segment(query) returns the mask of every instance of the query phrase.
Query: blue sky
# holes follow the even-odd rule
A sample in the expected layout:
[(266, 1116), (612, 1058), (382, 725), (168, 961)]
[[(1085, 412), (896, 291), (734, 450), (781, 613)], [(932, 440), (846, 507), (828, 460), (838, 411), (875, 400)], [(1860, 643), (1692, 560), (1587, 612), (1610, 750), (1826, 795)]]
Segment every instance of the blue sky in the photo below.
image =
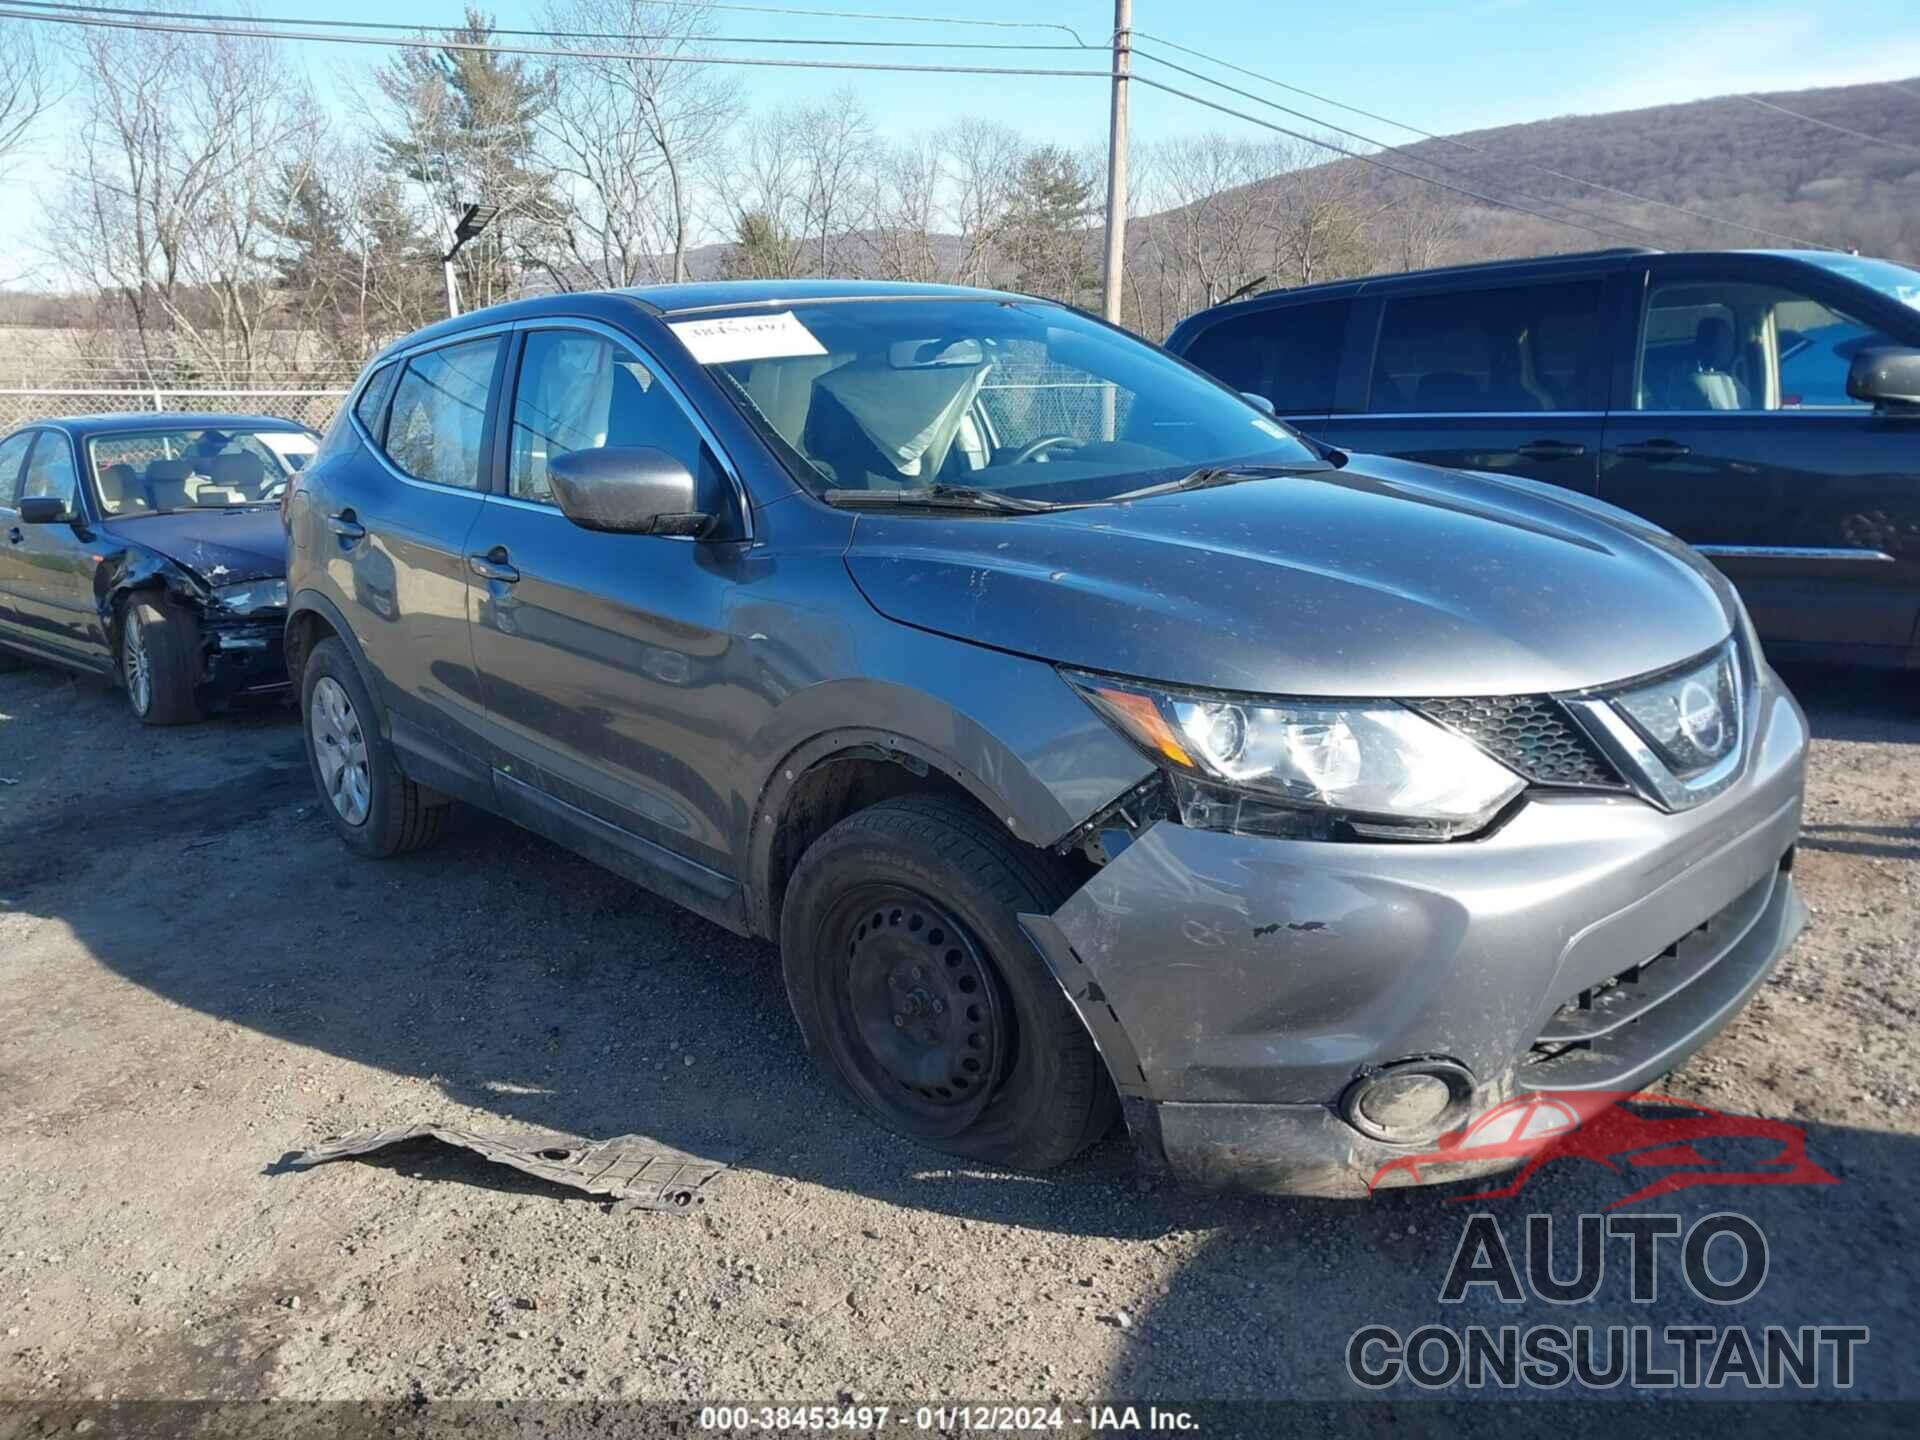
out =
[[(1283, 4), (1276, 0), (1135, 0), (1134, 26), (1353, 104), (1442, 133), (1571, 113), (1593, 113), (1747, 90), (1774, 90), (1920, 76), (1920, 13), (1913, 0), (1856, 0), (1825, 15), (1804, 0), (1725, 3), (1715, 0), (1460, 0), (1373, 0), (1366, 5)], [(989, 113), (1033, 136), (1079, 145), (1104, 137), (1107, 99), (1103, 80), (904, 76), (753, 69), (743, 72), (755, 103), (769, 105), (823, 94), (842, 83), (854, 83), (886, 134), (934, 129), (966, 113)], [(722, 18), (727, 33), (852, 39), (1059, 40), (1059, 33), (733, 13)], [(1012, 0), (811, 0), (821, 8), (960, 13), (984, 20), (1055, 20), (1095, 43), (1111, 31), (1111, 5), (1094, 0), (1050, 6)], [(50, 123), (39, 148), (0, 187), (0, 259), (12, 258), (38, 225), (38, 199), (62, 131)], [(460, 0), (256, 0), (261, 16), (327, 15), (333, 18), (442, 23), (458, 19)], [(1135, 134), (1142, 139), (1214, 128), (1245, 129), (1238, 121), (1135, 86)], [(371, 65), (380, 53), (363, 47), (310, 45), (294, 49), (324, 94), (337, 94), (340, 73)], [(1030, 56), (964, 51), (986, 63), (1098, 67), (1098, 56), (1043, 51)], [(500, 0), (491, 7), (502, 26), (537, 26), (542, 0)], [(1351, 116), (1328, 116), (1389, 142), (1409, 137)], [(1221, 93), (1222, 103), (1259, 110), (1254, 103)], [(1204, 89), (1182, 76), (1165, 74), (1169, 83)], [(1279, 102), (1316, 108), (1276, 91)], [(739, 53), (781, 53), (756, 45)], [(1142, 60), (1140, 74), (1164, 73)], [(0, 276), (21, 267), (0, 262)]]

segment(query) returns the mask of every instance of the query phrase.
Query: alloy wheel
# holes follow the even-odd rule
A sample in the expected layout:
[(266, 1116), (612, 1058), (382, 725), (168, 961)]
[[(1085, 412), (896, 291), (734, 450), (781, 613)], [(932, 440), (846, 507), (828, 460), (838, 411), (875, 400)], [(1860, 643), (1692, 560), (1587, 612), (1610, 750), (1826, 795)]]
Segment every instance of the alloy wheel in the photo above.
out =
[(126, 619), (122, 643), (124, 678), (131, 706), (137, 716), (145, 717), (149, 712), (152, 701), (152, 665), (145, 641), (144, 627), (137, 613), (130, 613)]
[(323, 788), (338, 815), (350, 826), (364, 825), (370, 811), (370, 776), (368, 746), (360, 720), (345, 689), (332, 676), (322, 676), (315, 684), (309, 711), (309, 733)]

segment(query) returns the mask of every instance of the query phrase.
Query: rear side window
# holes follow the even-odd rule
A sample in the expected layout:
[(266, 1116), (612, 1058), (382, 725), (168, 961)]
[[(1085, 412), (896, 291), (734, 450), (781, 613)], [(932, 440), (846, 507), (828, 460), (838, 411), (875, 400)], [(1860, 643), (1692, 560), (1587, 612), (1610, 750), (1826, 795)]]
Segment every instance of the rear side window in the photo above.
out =
[(1371, 413), (1476, 413), (1543, 412), (1595, 409), (1594, 388), (1601, 357), (1599, 339), (1601, 282), (1591, 281), (1391, 298), (1385, 302), (1368, 406)]
[(382, 439), (386, 407), (401, 367), (395, 363), (389, 363), (376, 369), (368, 380), (354, 406), (354, 413), (369, 435), (377, 441)]
[(1250, 312), (1215, 324), (1201, 333), (1186, 350), (1185, 358), (1236, 390), (1266, 396), (1280, 415), (1326, 413), (1331, 407), (1350, 302), (1343, 300), (1309, 305), (1279, 306)]
[(0, 508), (17, 509), (20, 471), (28, 448), (34, 438), (32, 432), (12, 436), (0, 444)]
[(482, 488), (481, 443), (492, 377), (501, 347), (501, 337), (493, 336), (477, 341), (448, 346), (412, 358), (395, 388), (384, 444), (388, 456), (405, 474), (433, 483), (474, 490)]

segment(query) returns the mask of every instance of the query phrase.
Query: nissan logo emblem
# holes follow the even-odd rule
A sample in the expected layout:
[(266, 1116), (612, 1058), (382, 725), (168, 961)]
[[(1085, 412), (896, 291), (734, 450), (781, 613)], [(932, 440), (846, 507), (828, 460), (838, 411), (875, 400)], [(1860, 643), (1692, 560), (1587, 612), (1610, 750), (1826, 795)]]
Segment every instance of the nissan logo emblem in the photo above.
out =
[(1688, 680), (1681, 687), (1676, 700), (1678, 722), (1684, 734), (1705, 755), (1716, 758), (1726, 749), (1729, 737), (1726, 717), (1718, 700), (1708, 688), (1697, 680)]

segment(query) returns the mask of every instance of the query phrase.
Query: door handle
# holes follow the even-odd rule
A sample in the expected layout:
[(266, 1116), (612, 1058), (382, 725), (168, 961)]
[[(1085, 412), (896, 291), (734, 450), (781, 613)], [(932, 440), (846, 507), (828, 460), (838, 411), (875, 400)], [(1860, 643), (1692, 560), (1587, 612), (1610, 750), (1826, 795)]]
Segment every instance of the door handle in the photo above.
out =
[(24, 533), (20, 527), (16, 526), (10, 528), (8, 532), (9, 543), (18, 544), (24, 543)]
[(364, 526), (358, 522), (352, 510), (348, 510), (327, 517), (327, 527), (334, 535), (350, 540), (357, 540), (365, 537), (367, 532)]
[(467, 557), (469, 568), (473, 574), (483, 579), (511, 585), (520, 579), (520, 573), (509, 561), (508, 553), (503, 546), (497, 546), (484, 554), (474, 554)]
[(1524, 443), (1518, 447), (1518, 453), (1525, 458), (1545, 460), (1550, 459), (1575, 458), (1585, 455), (1587, 447), (1584, 443), (1542, 439)]
[(1616, 453), (1623, 457), (1657, 462), (1684, 457), (1690, 454), (1690, 446), (1668, 439), (1655, 439), (1644, 442), (1618, 446)]

